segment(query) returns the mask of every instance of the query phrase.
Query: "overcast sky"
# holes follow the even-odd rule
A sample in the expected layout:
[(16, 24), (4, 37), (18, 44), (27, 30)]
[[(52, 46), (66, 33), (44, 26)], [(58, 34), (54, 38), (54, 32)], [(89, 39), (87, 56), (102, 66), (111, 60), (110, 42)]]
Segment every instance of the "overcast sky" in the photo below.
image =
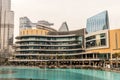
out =
[(108, 10), (109, 14), (110, 22), (110, 26), (112, 29), (115, 28), (120, 28), (120, 0), (12, 0), (12, 9), (15, 13), (15, 36), (18, 35), (19, 23), (19, 17), (21, 17), (25, 16), (29, 17), (32, 22), (37, 22), (39, 20), (46, 20), (54, 24), (53, 28), (57, 29), (61, 26), (62, 22), (67, 21), (68, 25), (70, 30), (73, 30), (82, 28), (86, 27), (86, 19), (96, 14), (105, 10)]

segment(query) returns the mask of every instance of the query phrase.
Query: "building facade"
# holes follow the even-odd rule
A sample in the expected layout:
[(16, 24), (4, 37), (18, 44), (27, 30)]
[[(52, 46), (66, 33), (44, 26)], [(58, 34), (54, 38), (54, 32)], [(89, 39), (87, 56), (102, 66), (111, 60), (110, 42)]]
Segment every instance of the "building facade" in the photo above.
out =
[(109, 24), (108, 15), (107, 11), (103, 11), (105, 12), (102, 12), (92, 17), (91, 17), (87, 20), (87, 24), (86, 31), (87, 32), (85, 40), (86, 40), (86, 44), (85, 42), (86, 46), (86, 49), (91, 49), (94, 48), (92, 49), (99, 48), (109, 47), (109, 39), (108, 41), (109, 37), (108, 39), (109, 35), (109, 31), (108, 33), (109, 29)]
[[(64, 22), (58, 31), (48, 26), (48, 23), (42, 21), (37, 24), (36, 28), (26, 29), (24, 29), (20, 31), (20, 35), (16, 37), (17, 41), (16, 42), (16, 53), (13, 58), (14, 59), (10, 59), (11, 64), (18, 65), (29, 65), (27, 66), (34, 65), (38, 66), (40, 65), (44, 66), (45, 64), (47, 67), (50, 66), (55, 65), (59, 67), (65, 65), (70, 66), (68, 65), (75, 67), (73, 66), (78, 66), (80, 67), (81, 65), (92, 66), (98, 66), (105, 67), (106, 64), (111, 64), (111, 65), (115, 64), (116, 56), (115, 58), (115, 53), (120, 53), (120, 29), (110, 30), (109, 27), (109, 22), (108, 13), (109, 12), (105, 11), (87, 19), (87, 25), (86, 29), (82, 29), (73, 31), (69, 31), (68, 27), (66, 22)], [(120, 64), (120, 59), (118, 59), (118, 63)]]
[(11, 0), (0, 0), (0, 53), (10, 53), (11, 49), (11, 47), (13, 44), (13, 40), (14, 26), (14, 14), (12, 10), (11, 12)]
[[(119, 46), (120, 46), (119, 42), (120, 42), (119, 36), (120, 34), (120, 30), (118, 29), (114, 30), (110, 30), (109, 27), (109, 22), (108, 13), (109, 12), (106, 11), (102, 12), (92, 17), (88, 18), (87, 23), (86, 32), (87, 34), (85, 36), (86, 52), (86, 54), (90, 54), (92, 55), (97, 54), (100, 58), (101, 59), (107, 62), (104, 64), (110, 64), (112, 65), (111, 61), (112, 63), (112, 60), (114, 64), (115, 63), (115, 59), (114, 55), (115, 53), (119, 53), (120, 51)], [(97, 64), (99, 64), (98, 62)]]
[(21, 30), (20, 36), (16, 37), (17, 40), (16, 45), (16, 54), (15, 54), (13, 59), (9, 61), (13, 63), (13, 64), (22, 65), (42, 65), (46, 63), (48, 65), (62, 65), (79, 64), (78, 61), (81, 54), (80, 53), (84, 52), (84, 39), (85, 29), (82, 29), (74, 31), (65, 31), (63, 32), (57, 31), (49, 27), (44, 26), (44, 27), (39, 26), (39, 28), (37, 25), (37, 29), (31, 29)]
[(103, 30), (109, 29), (109, 21), (108, 12), (106, 11), (104, 11), (100, 13), (87, 19), (86, 32), (89, 33), (98, 31)]

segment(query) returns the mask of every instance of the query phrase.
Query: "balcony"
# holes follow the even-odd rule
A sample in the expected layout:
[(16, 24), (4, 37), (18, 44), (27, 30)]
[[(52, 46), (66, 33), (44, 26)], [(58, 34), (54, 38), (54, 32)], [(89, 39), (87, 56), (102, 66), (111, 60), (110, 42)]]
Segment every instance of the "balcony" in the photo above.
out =
[(69, 37), (73, 37), (77, 35), (75, 34), (72, 34), (68, 35), (27, 35), (21, 36), (17, 36), (16, 39), (24, 38), (25, 36), (25, 38), (28, 37), (44, 37), (47, 38), (45, 37), (50, 38), (48, 37), (53, 38), (59, 38), (63, 37), (61, 38), (66, 37), (64, 38)]
[(79, 41), (76, 39), (71, 39), (65, 40), (67, 39), (55, 40), (48, 40), (44, 39), (46, 40), (42, 39), (20, 39), (22, 40), (17, 40), (16, 43), (23, 42), (28, 42), (32, 41), (39, 42), (68, 42), (75, 41)]
[(72, 55), (70, 56), (77, 55), (82, 55), (87, 53), (81, 53), (83, 52), (79, 53), (72, 53), (60, 54), (46, 54), (42, 53), (42, 54), (37, 53), (33, 54), (32, 53), (24, 54), (19, 53), (21, 54), (14, 54), (14, 56), (59, 56), (57, 55), (61, 56), (65, 56)]
[(17, 52), (26, 51), (24, 52), (29, 51), (75, 51), (84, 50), (81, 48), (77, 48), (79, 49), (16, 49)]
[(8, 61), (13, 62), (29, 62), (34, 61), (32, 62), (36, 61), (34, 62), (47, 61), (100, 61), (102, 59), (59, 59), (49, 60), (45, 60), (33, 59), (12, 59)]
[(32, 46), (42, 46), (49, 47), (50, 46), (55, 47), (53, 46), (57, 47), (61, 47), (64, 46), (62, 47), (67, 46), (77, 46), (81, 44), (67, 44), (57, 45), (53, 45), (41, 44), (18, 44), (15, 46), (19, 47)]

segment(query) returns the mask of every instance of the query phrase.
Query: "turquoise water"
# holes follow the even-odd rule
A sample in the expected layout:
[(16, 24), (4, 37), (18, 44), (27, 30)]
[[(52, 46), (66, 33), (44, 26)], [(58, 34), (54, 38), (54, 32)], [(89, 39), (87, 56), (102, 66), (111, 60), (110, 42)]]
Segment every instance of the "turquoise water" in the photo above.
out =
[(25, 68), (21, 67), (23, 68), (6, 67), (7, 68), (3, 67), (5, 68), (0, 68), (0, 80), (4, 80), (2, 79), (8, 80), (6, 79), (13, 80), (18, 80), (19, 77), (19, 80), (120, 80), (120, 73), (107, 72), (103, 71), (92, 70), (78, 69), (47, 69), (31, 68)]

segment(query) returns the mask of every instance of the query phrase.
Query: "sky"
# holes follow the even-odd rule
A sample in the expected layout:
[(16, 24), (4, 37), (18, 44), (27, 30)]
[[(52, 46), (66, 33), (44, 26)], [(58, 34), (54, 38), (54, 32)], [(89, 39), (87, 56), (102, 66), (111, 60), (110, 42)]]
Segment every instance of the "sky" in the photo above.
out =
[(14, 11), (15, 15), (15, 21), (14, 19), (15, 25), (15, 31), (14, 29), (15, 36), (18, 36), (19, 34), (19, 18), (22, 17), (27, 16), (32, 22), (36, 22), (40, 20), (45, 20), (50, 22), (55, 24), (54, 25), (53, 28), (58, 30), (61, 25), (64, 21), (66, 21), (70, 30), (74, 30), (84, 28), (86, 27), (86, 22), (87, 18), (88, 18), (105, 10), (108, 10), (109, 16), (110, 28), (113, 29), (120, 28), (120, 0), (11, 0), (12, 2), (12, 10)]

